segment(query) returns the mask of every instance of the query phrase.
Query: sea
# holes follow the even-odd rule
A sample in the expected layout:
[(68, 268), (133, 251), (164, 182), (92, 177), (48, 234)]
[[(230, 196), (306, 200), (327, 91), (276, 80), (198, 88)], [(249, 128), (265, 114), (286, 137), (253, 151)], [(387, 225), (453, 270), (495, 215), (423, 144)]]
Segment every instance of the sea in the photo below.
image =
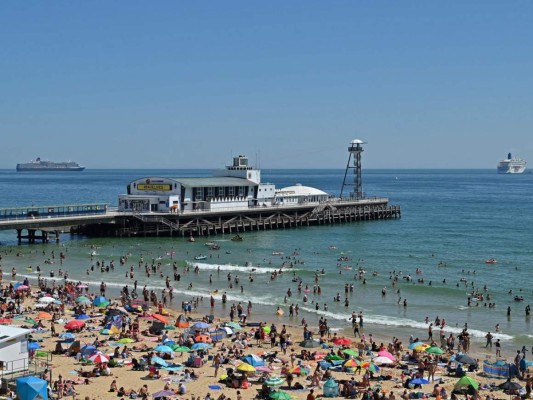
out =
[[(63, 234), (60, 243), (17, 245), (15, 231), (0, 231), (1, 265), (7, 280), (13, 267), (17, 269), (16, 281), (26, 276), (35, 282), (38, 264), (45, 279), (60, 281), (59, 270), (67, 271), (69, 279), (86, 283), (96, 292), (102, 280), (117, 292), (126, 285), (131, 289), (136, 278), (139, 288), (146, 287), (159, 293), (165, 286), (165, 277), (169, 275), (175, 297), (170, 307), (180, 310), (181, 302), (200, 296), (199, 312), (210, 314), (210, 297), (214, 296), (216, 313), (228, 315), (230, 306), (221, 304), (221, 293), (226, 292), (230, 303), (252, 304), (251, 321), (270, 320), (297, 325), (304, 320), (314, 327), (324, 317), (333, 329), (349, 331), (352, 312), (363, 312), (365, 333), (426, 337), (428, 324), (438, 317), (446, 320), (445, 333), (459, 333), (466, 323), (475, 340), (482, 341), (488, 331), (510, 347), (533, 344), (533, 328), (524, 308), (533, 301), (533, 174), (498, 175), (495, 170), (363, 170), (363, 189), (367, 196), (388, 197), (391, 205), (401, 205), (401, 219), (395, 219), (244, 233), (242, 242), (231, 241), (232, 234), (198, 238), (193, 244), (180, 237), (93, 238)], [(118, 195), (126, 192), (126, 185), (134, 179), (157, 176), (176, 177), (211, 176), (212, 170), (87, 170), (76, 173), (18, 173), (13, 170), (0, 170), (0, 208), (89, 203), (107, 203), (112, 207), (117, 205)], [(265, 169), (261, 179), (282, 187), (300, 184), (318, 188), (334, 195), (340, 194), (345, 171), (329, 169), (299, 170)], [(160, 263), (160, 272), (149, 277), (139, 265), (141, 259), (149, 265)], [(115, 270), (101, 272), (96, 261), (108, 263), (115, 261)], [(181, 281), (173, 281), (173, 262), (178, 263)], [(299, 305), (300, 315), (289, 317), (290, 304)], [(205, 242), (218, 242), (221, 250), (209, 250)], [(134, 280), (126, 276), (132, 266), (135, 272)], [(118, 263), (121, 256), (128, 256), (125, 266)], [(205, 255), (208, 259), (195, 261), (197, 255)], [(320, 285), (321, 293), (314, 293), (314, 285)], [(59, 252), (67, 256), (60, 265)], [(285, 312), (282, 316), (275, 314), (278, 307)], [(345, 293), (345, 284), (354, 288)], [(338, 292), (342, 301), (333, 301)], [(498, 263), (485, 263), (494, 258)], [(302, 291), (297, 290), (301, 279)]]

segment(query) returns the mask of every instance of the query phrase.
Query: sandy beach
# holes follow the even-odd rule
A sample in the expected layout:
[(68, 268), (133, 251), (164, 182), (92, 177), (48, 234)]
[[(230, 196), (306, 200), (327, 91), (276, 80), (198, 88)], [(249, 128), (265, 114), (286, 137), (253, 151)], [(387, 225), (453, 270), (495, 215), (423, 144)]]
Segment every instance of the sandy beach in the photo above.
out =
[[(53, 354), (46, 377), (56, 398), (96, 399), (129, 398), (118, 394), (117, 389), (124, 388), (127, 393), (133, 390), (141, 399), (143, 390), (149, 394), (144, 398), (153, 398), (153, 394), (164, 390), (176, 392), (166, 398), (217, 399), (255, 399), (263, 388), (262, 380), (281, 376), (280, 386), (272, 389), (282, 389), (295, 399), (307, 399), (311, 392), (318, 398), (323, 396), (323, 386), (328, 376), (341, 383), (352, 380), (354, 396), (361, 397), (368, 388), (378, 390), (390, 399), (414, 392), (432, 393), (437, 384), (446, 391), (443, 397), (448, 399), (458, 378), (448, 374), (445, 364), (453, 353), (444, 353), (438, 361), (436, 356), (422, 351), (415, 351), (420, 359), (429, 361), (423, 376), (428, 379), (428, 371), (434, 370), (434, 380), (416, 389), (404, 389), (405, 380), (422, 370), (414, 359), (409, 364), (404, 360), (414, 352), (408, 349), (410, 338), (398, 337), (393, 345), (393, 337), (385, 337), (374, 327), (371, 332), (361, 328), (361, 338), (355, 338), (349, 327), (343, 331), (326, 333), (320, 346), (315, 348), (305, 348), (300, 345), (307, 335), (316, 340), (321, 339), (318, 327), (291, 325), (288, 317), (273, 314), (272, 320), (262, 321), (262, 327), (242, 325), (242, 329), (231, 330), (233, 334), (213, 343), (211, 348), (199, 353), (202, 357), (194, 367), (185, 365), (190, 353), (159, 353), (153, 349), (164, 342), (179, 345), (195, 343), (184, 333), (197, 322), (209, 319), (203, 314), (189, 314), (188, 328), (176, 326), (180, 312), (169, 309), (169, 315), (160, 316), (157, 305), (143, 312), (125, 313), (114, 311), (123, 318), (123, 328), (114, 327), (102, 334), (104, 313), (110, 310), (125, 310), (116, 298), (106, 309), (92, 306), (99, 294), (87, 292), (71, 283), (69, 291), (46, 293), (34, 285), (24, 291), (23, 318), (14, 313), (5, 317), (14, 318), (11, 324), (27, 328), (42, 326), (31, 334), (41, 347), (35, 355), (62, 350), (65, 354)], [(373, 361), (381, 345), (394, 356), (395, 364), (382, 366), (368, 377), (365, 367), (356, 373), (341, 367), (357, 353), (342, 350), (359, 350), (358, 363)], [(72, 332), (81, 348), (68, 351), (72, 342), (62, 340), (65, 330), (65, 322), (74, 320), (81, 311), (88, 314), (80, 331)], [(476, 360), (495, 359), (494, 352), (475, 341), (467, 353)], [(264, 365), (254, 372), (240, 372), (243, 356), (253, 355), (264, 360)], [(214, 312), (214, 319), (207, 329), (198, 330), (195, 335), (204, 334), (219, 329), (230, 320)], [(481, 376), (482, 367), (476, 372), (467, 373), (480, 385), (500, 384), (504, 381)], [(53, 295), (61, 304), (51, 304), (44, 310), (36, 310), (36, 304), (44, 295)], [(336, 355), (338, 368), (320, 369), (319, 362), (331, 354)], [(100, 364), (87, 361), (96, 351), (115, 361)], [(480, 390), (481, 397), (507, 398), (502, 391)], [(150, 334), (150, 327), (159, 321), (158, 317), (168, 326), (157, 334)], [(167, 364), (175, 364), (170, 370), (162, 368), (152, 356), (162, 356)], [(502, 358), (512, 362), (515, 349), (503, 349)], [(152, 361), (144, 368), (133, 368), (142, 357)], [(220, 380), (232, 368), (236, 379), (228, 382)], [(88, 298), (87, 307), (80, 306), (75, 299), (82, 294)], [(278, 329), (274, 344), (268, 334), (269, 328)], [(418, 334), (422, 342), (428, 334), (424, 332), (413, 332), (414, 338)], [(96, 345), (96, 350), (85, 353), (82, 347)], [(292, 379), (292, 389), (288, 388), (287, 375), (291, 371)], [(263, 339), (257, 339), (256, 332), (265, 331)], [(215, 361), (221, 364), (215, 377)], [(185, 394), (179, 394), (180, 384), (184, 386)], [(12, 291), (13, 295), (20, 295), (22, 291)], [(377, 343), (371, 353), (372, 342)], [(36, 357), (41, 363), (46, 358)], [(257, 323), (251, 313), (250, 319)], [(294, 385), (302, 387), (295, 391)], [(110, 391), (113, 383), (115, 391)]]

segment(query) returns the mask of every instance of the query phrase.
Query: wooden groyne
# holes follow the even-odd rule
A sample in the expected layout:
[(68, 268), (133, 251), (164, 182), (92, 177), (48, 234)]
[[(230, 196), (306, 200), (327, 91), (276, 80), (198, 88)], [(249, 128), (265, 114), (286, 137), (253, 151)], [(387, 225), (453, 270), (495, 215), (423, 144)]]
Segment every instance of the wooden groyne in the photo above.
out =
[(111, 223), (86, 224), (73, 227), (72, 232), (92, 236), (110, 236), (119, 237), (142, 236), (178, 236), (182, 237), (199, 236), (208, 236), (222, 234), (233, 234), (250, 231), (254, 231), (297, 228), (302, 227), (376, 220), (387, 220), (401, 218), (401, 211), (399, 206), (388, 206), (388, 199), (365, 199), (363, 200), (341, 201), (316, 205), (302, 205), (286, 207), (260, 207), (248, 209), (221, 211), (200, 211), (181, 214), (163, 213), (118, 213)]

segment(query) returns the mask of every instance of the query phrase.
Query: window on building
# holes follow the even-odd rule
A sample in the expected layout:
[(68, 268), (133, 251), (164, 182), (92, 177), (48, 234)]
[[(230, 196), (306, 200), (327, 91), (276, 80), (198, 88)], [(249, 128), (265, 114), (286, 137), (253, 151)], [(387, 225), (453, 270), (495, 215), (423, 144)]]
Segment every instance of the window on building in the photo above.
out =
[(235, 187), (231, 186), (232, 187), (228, 187), (228, 196), (232, 197), (235, 196)]
[(206, 194), (207, 198), (211, 198), (215, 197), (215, 188), (213, 187), (207, 187), (206, 190)]

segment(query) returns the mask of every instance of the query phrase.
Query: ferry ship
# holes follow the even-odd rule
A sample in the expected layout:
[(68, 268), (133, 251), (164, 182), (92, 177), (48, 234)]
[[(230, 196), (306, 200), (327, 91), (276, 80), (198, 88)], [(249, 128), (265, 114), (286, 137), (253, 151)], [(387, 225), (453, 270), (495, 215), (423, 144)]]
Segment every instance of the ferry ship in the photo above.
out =
[(526, 169), (526, 161), (522, 159), (517, 157), (513, 158), (511, 153), (508, 153), (507, 159), (502, 160), (498, 163), (497, 168), (497, 172), (500, 174), (519, 174), (523, 173)]
[(68, 171), (83, 171), (86, 167), (81, 166), (77, 163), (72, 161), (62, 162), (56, 162), (40, 160), (42, 159), (40, 158), (35, 159), (27, 163), (21, 163), (17, 164), (16, 169), (19, 172), (41, 172), (55, 171), (59, 172)]

